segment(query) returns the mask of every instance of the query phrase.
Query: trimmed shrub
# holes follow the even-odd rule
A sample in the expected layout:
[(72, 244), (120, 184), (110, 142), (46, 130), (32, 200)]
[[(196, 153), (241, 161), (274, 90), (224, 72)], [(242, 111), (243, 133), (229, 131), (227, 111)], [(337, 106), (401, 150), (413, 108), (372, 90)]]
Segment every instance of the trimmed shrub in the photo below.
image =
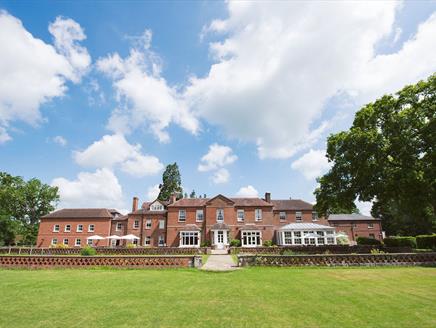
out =
[(128, 243), (126, 246), (126, 248), (133, 249), (131, 248), (136, 248), (137, 247), (136, 244), (132, 243)]
[(263, 242), (263, 246), (268, 247), (274, 246), (273, 245), (273, 244), (272, 240), (266, 240)]
[(54, 248), (62, 249), (66, 249), (70, 247), (69, 246), (62, 243), (61, 243), (54, 245)]
[(237, 239), (234, 239), (230, 241), (230, 246), (233, 247), (240, 247), (241, 245), (241, 241)]
[(436, 234), (432, 234), (434, 235), (422, 235), (416, 236), (416, 238), (417, 248), (422, 249), (436, 249)]
[(83, 256), (93, 256), (97, 254), (96, 250), (93, 247), (89, 246), (85, 246), (85, 247), (81, 249), (80, 254)]
[(357, 237), (357, 239), (356, 240), (358, 245), (371, 245), (380, 246), (381, 244), (382, 243), (378, 240), (373, 238), (363, 237)]
[(397, 237), (393, 236), (395, 237), (388, 237), (383, 240), (384, 244), (389, 247), (410, 247), (415, 248), (417, 247), (417, 243), (415, 237)]

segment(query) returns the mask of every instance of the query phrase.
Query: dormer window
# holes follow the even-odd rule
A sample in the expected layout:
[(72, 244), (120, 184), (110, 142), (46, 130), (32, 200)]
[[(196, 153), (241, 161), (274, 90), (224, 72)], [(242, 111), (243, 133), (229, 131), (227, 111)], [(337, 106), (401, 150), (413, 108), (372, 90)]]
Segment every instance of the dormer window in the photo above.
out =
[(150, 210), (153, 211), (164, 211), (164, 207), (161, 203), (157, 202), (153, 203), (150, 207)]
[(217, 209), (216, 212), (216, 218), (217, 222), (223, 222), (224, 220), (224, 210), (222, 209)]

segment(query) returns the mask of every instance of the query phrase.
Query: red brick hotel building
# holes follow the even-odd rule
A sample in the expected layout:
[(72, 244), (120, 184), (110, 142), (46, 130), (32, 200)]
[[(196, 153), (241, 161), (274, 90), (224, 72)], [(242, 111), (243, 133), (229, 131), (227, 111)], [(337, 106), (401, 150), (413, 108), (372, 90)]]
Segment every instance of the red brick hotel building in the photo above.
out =
[[(123, 215), (113, 209), (98, 208), (88, 209), (60, 209), (41, 218), (37, 242), (37, 247), (48, 247), (64, 244), (70, 247), (81, 247), (88, 243), (97, 246), (120, 246), (132, 242), (141, 246), (199, 247), (203, 245), (210, 245), (219, 249), (227, 247), (232, 239), (239, 239), (243, 247), (253, 247), (262, 246), (265, 241), (271, 241), (278, 245), (313, 245), (336, 244), (337, 232), (345, 232), (352, 243), (359, 236), (370, 237), (381, 240), (382, 236), (380, 219), (358, 215), (331, 215), (328, 220), (318, 217), (311, 204), (301, 200), (272, 200), (269, 192), (262, 198), (229, 198), (220, 194), (212, 198), (186, 198), (178, 200), (173, 197), (168, 201), (145, 202), (138, 209), (138, 198), (134, 196), (131, 214)], [(135, 237), (129, 240), (128, 235)]]

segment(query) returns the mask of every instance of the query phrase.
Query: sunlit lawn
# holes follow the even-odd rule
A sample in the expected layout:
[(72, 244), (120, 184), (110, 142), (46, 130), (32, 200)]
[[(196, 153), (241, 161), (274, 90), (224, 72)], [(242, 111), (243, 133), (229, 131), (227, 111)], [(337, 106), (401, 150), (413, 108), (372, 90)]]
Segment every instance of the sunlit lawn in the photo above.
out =
[(215, 327), (436, 327), (436, 268), (338, 268), (334, 269), (322, 268), (250, 268), (224, 273), (203, 272), (194, 269), (142, 270), (113, 270), (109, 269), (81, 270), (0, 270), (0, 327)]

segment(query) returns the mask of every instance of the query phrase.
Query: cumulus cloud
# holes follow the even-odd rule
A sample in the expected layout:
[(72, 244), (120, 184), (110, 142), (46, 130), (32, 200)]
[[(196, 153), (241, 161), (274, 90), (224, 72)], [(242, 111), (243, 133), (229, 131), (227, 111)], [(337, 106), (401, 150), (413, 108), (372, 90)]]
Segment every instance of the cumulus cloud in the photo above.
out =
[(212, 179), (213, 183), (217, 184), (221, 184), (226, 183), (228, 182), (230, 178), (230, 174), (228, 170), (224, 168), (222, 168), (218, 170), (213, 174)]
[(50, 185), (59, 187), (60, 201), (60, 207), (116, 207), (123, 208), (124, 204), (122, 194), (122, 188), (113, 172), (108, 169), (104, 168), (102, 169), (97, 169), (94, 173), (84, 172), (79, 173), (76, 179), (71, 180), (61, 177), (55, 178)]
[(53, 142), (54, 142), (59, 145), (63, 147), (67, 145), (67, 141), (64, 137), (60, 136), (56, 136), (53, 138)]
[(227, 146), (220, 145), (215, 143), (211, 145), (210, 144), (208, 153), (203, 156), (199, 165), (198, 166), (198, 170), (201, 172), (211, 171), (232, 163), (237, 160), (237, 156), (233, 154), (233, 152), (231, 148)]
[(396, 13), (402, 6), (397, 2), (328, 2), (323, 3), (307, 2), (237, 2), (229, 1), (227, 5), (229, 15), (227, 19), (213, 21), (203, 32), (223, 34), (221, 41), (210, 43), (210, 50), (215, 62), (205, 77), (193, 77), (185, 91), (185, 99), (196, 115), (221, 128), (227, 135), (240, 140), (256, 143), (260, 158), (288, 158), (316, 143), (327, 131), (329, 118), (323, 119), (323, 110), (326, 102), (341, 95), (353, 98), (356, 109), (365, 102), (370, 101), (386, 92), (393, 92), (404, 85), (426, 77), (436, 69), (435, 14), (419, 26), (417, 34), (406, 42), (396, 54), (378, 55), (374, 50), (379, 41), (392, 35)]
[(241, 187), (237, 193), (236, 192), (236, 196), (243, 197), (248, 197), (252, 198), (259, 197), (258, 192), (252, 185), (249, 185), (245, 187)]
[(302, 173), (307, 180), (311, 180), (314, 179), (327, 171), (331, 166), (327, 159), (325, 155), (325, 150), (316, 150), (310, 149), (310, 151), (306, 153), (299, 158), (297, 160), (293, 161), (291, 165), (292, 169), (296, 170)]
[(170, 86), (161, 75), (161, 59), (149, 49), (152, 36), (150, 30), (146, 30), (143, 36), (136, 39), (127, 57), (123, 58), (117, 53), (98, 59), (97, 68), (112, 80), (118, 103), (118, 107), (114, 109), (108, 123), (108, 128), (115, 132), (128, 133), (137, 128), (146, 126), (160, 142), (168, 142), (171, 138), (166, 130), (171, 123), (177, 124), (186, 130), (194, 134), (198, 133), (199, 125), (197, 119), (193, 116), (183, 98), (174, 87)]
[(120, 134), (115, 134), (113, 135), (105, 135), (100, 140), (96, 141), (83, 151), (76, 151), (72, 154), (75, 160), (79, 165), (86, 167), (111, 168), (118, 164), (122, 171), (134, 176), (140, 177), (148, 175), (153, 175), (158, 173), (163, 169), (163, 165), (156, 156), (144, 155), (141, 152), (141, 144), (132, 145), (128, 143), (124, 136)]
[(147, 200), (150, 201), (154, 201), (158, 196), (160, 192), (159, 184), (155, 184), (157, 185), (152, 186), (147, 189)]
[(54, 39), (54, 46), (34, 37), (26, 30), (21, 21), (4, 11), (0, 11), (0, 62), (0, 143), (12, 139), (7, 130), (13, 121), (21, 121), (34, 126), (44, 122), (43, 116), (40, 111), (40, 106), (54, 98), (63, 96), (67, 89), (66, 83), (70, 81), (77, 83), (89, 67), (91, 60), (87, 50), (77, 43), (86, 37), (80, 25), (72, 20), (59, 17), (48, 28)]

